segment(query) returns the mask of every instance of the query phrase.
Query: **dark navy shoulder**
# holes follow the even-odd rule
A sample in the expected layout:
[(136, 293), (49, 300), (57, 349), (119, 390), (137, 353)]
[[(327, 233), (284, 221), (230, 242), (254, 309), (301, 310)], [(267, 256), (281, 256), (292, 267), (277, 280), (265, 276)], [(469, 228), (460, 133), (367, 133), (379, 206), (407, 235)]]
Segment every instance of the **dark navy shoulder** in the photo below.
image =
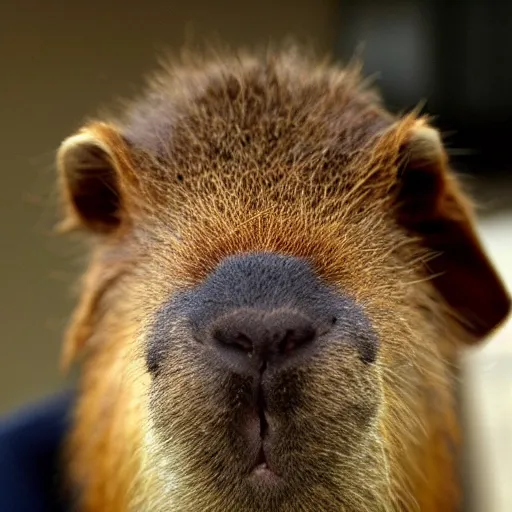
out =
[(5, 512), (67, 512), (64, 484), (61, 469), (61, 448), (68, 426), (74, 398), (73, 392), (69, 391), (48, 398), (40, 402), (26, 406), (20, 410), (0, 418), (0, 511)]

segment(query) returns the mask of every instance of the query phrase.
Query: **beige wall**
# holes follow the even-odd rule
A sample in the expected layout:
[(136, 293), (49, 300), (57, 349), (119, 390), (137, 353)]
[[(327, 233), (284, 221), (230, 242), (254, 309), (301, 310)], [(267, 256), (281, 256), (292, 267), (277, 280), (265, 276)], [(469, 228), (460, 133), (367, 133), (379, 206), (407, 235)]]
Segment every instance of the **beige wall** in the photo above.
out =
[(187, 33), (215, 35), (232, 44), (265, 42), (269, 37), (278, 39), (291, 34), (312, 39), (323, 50), (334, 46), (338, 17), (337, 2), (333, 0), (169, 1), (117, 2), (118, 8), (105, 1), (72, 2), (0, 1), (0, 171), (2, 175), (0, 194), (2, 261), (0, 268), (0, 413), (20, 403), (42, 396), (63, 383), (56, 366), (63, 327), (72, 305), (71, 284), (80, 256), (68, 241), (56, 238), (51, 232), (55, 205), (53, 155), (60, 140), (73, 131), (84, 118), (119, 94), (125, 95), (138, 90), (142, 73), (151, 70), (156, 52), (166, 45), (175, 48), (185, 40)]

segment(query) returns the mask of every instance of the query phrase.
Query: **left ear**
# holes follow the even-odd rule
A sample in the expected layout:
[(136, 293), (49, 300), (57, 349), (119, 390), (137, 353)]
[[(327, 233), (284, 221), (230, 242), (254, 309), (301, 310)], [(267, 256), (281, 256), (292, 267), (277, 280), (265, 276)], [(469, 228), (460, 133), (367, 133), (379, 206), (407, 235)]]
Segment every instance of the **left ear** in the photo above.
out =
[(135, 176), (131, 149), (117, 128), (109, 123), (99, 122), (92, 122), (73, 135), (64, 140), (57, 151), (58, 180), (62, 201), (65, 208), (63, 227), (79, 227), (103, 237), (116, 233), (124, 225), (128, 224), (130, 219), (128, 192)]
[(472, 206), (455, 176), (449, 168), (448, 161), (439, 133), (422, 119), (418, 119), (412, 125), (401, 148), (401, 163), (397, 177), (398, 189), (398, 220), (407, 230), (420, 238), (428, 249), (438, 255), (428, 262), (428, 270), (432, 277), (432, 282), (453, 313), (455, 318), (469, 334), (471, 340), (477, 341), (485, 337), (507, 317), (510, 310), (510, 298), (501, 280), (483, 247), (476, 231)]

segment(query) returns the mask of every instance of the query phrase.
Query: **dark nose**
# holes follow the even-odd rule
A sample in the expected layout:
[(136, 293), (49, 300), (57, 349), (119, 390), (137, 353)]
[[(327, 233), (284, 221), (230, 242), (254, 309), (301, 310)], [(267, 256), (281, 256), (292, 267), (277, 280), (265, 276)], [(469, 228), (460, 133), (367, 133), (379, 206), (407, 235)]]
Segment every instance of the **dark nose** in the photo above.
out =
[(292, 361), (296, 362), (306, 354), (308, 348), (313, 344), (317, 334), (312, 321), (306, 316), (298, 312), (289, 310), (278, 310), (270, 312), (250, 309), (243, 309), (224, 316), (213, 323), (211, 330), (211, 338), (219, 355), (224, 361), (241, 373), (251, 373), (265, 369), (268, 363), (275, 365), (281, 365), (288, 364)]

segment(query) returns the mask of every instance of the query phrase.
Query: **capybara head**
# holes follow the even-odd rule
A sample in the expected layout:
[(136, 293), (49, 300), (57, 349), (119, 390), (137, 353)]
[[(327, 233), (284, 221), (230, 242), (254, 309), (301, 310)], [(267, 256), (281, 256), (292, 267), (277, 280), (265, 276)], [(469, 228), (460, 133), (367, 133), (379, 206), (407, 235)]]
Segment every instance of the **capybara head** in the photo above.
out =
[(58, 154), (59, 177), (64, 206), (64, 227), (88, 232), (90, 262), (64, 347), (64, 364), (81, 357), (80, 389), (66, 451), (71, 483), (82, 511), (226, 512), (281, 511), (455, 511), (460, 503), (458, 414), (455, 396), (458, 350), (485, 337), (507, 316), (510, 300), (476, 236), (470, 203), (452, 172), (438, 132), (417, 112), (398, 117), (386, 112), (376, 93), (361, 80), (357, 67), (324, 63), (293, 49), (249, 54), (226, 54), (168, 64), (152, 77), (145, 93), (117, 116), (89, 123), (61, 144)]

